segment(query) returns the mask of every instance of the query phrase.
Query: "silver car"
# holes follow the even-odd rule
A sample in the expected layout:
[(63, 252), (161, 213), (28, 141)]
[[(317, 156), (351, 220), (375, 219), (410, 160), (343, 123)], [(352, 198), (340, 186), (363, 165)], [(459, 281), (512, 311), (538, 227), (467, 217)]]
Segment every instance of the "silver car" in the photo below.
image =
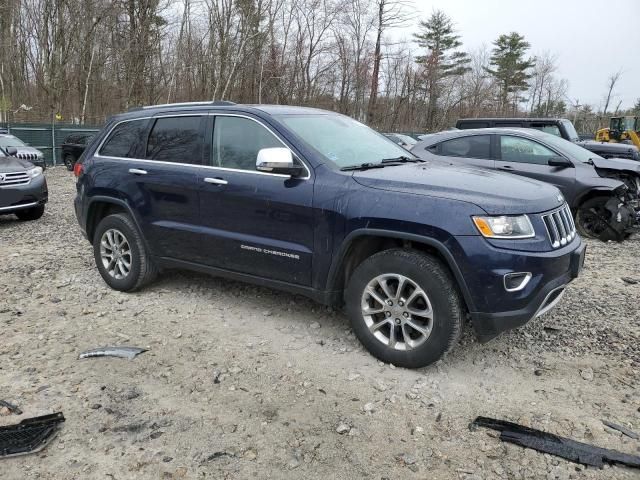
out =
[(0, 134), (0, 148), (6, 155), (29, 161), (33, 164), (40, 167), (44, 170), (46, 168), (46, 164), (43, 152), (33, 147), (26, 145), (25, 143), (15, 136), (10, 134)]

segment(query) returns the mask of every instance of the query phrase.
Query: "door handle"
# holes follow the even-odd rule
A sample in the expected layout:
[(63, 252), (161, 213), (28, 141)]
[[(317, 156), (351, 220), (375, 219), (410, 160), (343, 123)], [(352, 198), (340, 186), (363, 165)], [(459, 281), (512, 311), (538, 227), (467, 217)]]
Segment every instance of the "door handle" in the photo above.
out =
[(510, 166), (502, 166), (498, 168), (501, 168), (499, 169), (508, 170), (514, 170), (514, 168)]
[(145, 170), (133, 168), (132, 168), (128, 170), (129, 172), (129, 173), (137, 175), (146, 175), (148, 172)]
[(220, 178), (215, 178), (207, 177), (203, 180), (207, 183), (218, 185), (227, 185), (228, 183), (229, 182), (225, 180)]

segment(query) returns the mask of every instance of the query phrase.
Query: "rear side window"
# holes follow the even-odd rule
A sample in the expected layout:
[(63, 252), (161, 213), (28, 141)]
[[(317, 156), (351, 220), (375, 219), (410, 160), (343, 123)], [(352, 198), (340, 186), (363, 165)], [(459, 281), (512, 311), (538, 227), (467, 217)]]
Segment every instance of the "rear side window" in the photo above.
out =
[(204, 121), (202, 116), (159, 117), (155, 122), (148, 139), (145, 159), (179, 163), (201, 164), (204, 141)]
[(440, 155), (458, 157), (466, 157), (484, 159), (490, 159), (490, 135), (481, 135), (477, 136), (461, 137), (446, 141), (440, 144)]
[(284, 147), (283, 143), (261, 124), (247, 118), (226, 116), (216, 116), (214, 125), (212, 153), (212, 166), (245, 170), (255, 170), (258, 152), (264, 148)]
[(501, 160), (507, 162), (512, 162), (538, 164), (547, 165), (549, 158), (556, 156), (554, 152), (541, 144), (525, 138), (510, 136), (500, 136)]
[(99, 154), (103, 156), (119, 157), (124, 158), (135, 158), (139, 146), (146, 128), (147, 120), (135, 120), (120, 123), (115, 127), (102, 147)]

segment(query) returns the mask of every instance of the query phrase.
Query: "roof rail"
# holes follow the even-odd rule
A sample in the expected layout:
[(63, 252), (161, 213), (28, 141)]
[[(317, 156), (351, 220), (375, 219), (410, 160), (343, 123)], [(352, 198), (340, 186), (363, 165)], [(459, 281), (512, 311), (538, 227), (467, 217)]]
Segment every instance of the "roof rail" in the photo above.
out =
[(128, 110), (130, 112), (142, 110), (151, 109), (162, 107), (170, 107), (193, 106), (228, 106), (235, 105), (235, 102), (227, 101), (223, 100), (221, 101), (200, 101), (190, 102), (168, 103), (164, 104), (152, 105), (137, 107), (133, 107)]

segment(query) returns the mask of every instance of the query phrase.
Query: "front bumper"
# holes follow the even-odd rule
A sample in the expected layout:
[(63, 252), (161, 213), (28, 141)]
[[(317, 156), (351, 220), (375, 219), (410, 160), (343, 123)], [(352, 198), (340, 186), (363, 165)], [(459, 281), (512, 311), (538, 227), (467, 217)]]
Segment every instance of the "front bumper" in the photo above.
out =
[[(521, 326), (553, 309), (563, 296), (565, 287), (579, 275), (583, 265), (586, 248), (578, 236), (568, 246), (549, 252), (523, 252), (515, 250), (499, 249), (485, 241), (482, 237), (457, 237), (458, 243), (462, 251), (458, 257), (466, 259), (463, 265), (459, 266), (471, 299), (469, 309), (475, 331), (480, 341), (487, 341), (505, 331)], [(531, 279), (521, 291), (507, 292), (504, 285), (504, 275), (512, 272), (531, 272)]]
[(7, 187), (0, 187), (0, 214), (9, 214), (19, 210), (29, 209), (44, 204), (48, 201), (48, 189), (46, 179), (44, 175), (39, 175), (31, 180), (27, 185), (18, 185)]

